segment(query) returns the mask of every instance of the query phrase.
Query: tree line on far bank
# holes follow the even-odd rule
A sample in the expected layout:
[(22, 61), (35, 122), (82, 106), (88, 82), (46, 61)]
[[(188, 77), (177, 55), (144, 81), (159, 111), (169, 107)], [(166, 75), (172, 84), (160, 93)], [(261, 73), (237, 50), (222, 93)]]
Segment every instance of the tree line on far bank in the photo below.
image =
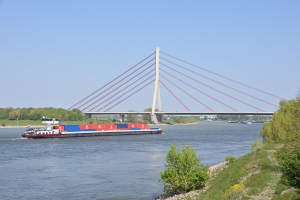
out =
[[(199, 121), (199, 119), (195, 117), (187, 117), (175, 116), (170, 118), (169, 120), (165, 119), (164, 115), (162, 115), (162, 123), (165, 124), (173, 124), (190, 123), (194, 123)], [(142, 119), (139, 121), (142, 123), (150, 124), (151, 122), (152, 124), (154, 123), (151, 119), (151, 115), (147, 114), (143, 114), (145, 115), (142, 115)], [(138, 121), (137, 119), (137, 115), (133, 114), (129, 114), (128, 113), (127, 118), (128, 121), (133, 123)], [(151, 112), (152, 110), (151, 106), (150, 108), (147, 108), (143, 110), (146, 112)], [(135, 112), (134, 110), (130, 110), (127, 112)], [(158, 109), (155, 109), (155, 111), (158, 111)]]
[(81, 121), (83, 120), (83, 116), (81, 111), (77, 109), (74, 109), (69, 111), (65, 109), (59, 108), (48, 107), (42, 108), (31, 108), (33, 107), (27, 108), (15, 108), (9, 107), (7, 108), (0, 108), (0, 119), (17, 120), (39, 120), (43, 117), (41, 116), (46, 116), (50, 118), (59, 118), (64, 121)]
[(271, 117), (269, 116), (263, 116), (255, 115), (251, 116), (243, 115), (217, 115), (215, 119), (215, 120), (219, 120), (234, 121), (242, 121), (251, 120), (249, 119), (254, 120), (263, 120), (268, 119)]

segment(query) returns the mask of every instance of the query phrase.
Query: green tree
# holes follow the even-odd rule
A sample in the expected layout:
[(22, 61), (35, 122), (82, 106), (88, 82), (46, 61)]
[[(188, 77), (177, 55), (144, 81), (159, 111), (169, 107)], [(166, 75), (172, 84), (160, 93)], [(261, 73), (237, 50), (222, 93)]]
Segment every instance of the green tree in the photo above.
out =
[[(151, 122), (151, 115), (147, 114), (143, 114), (145, 115), (142, 115), (142, 120), (146, 121)], [(152, 108), (148, 108), (143, 110), (145, 111), (143, 112), (151, 112), (152, 110)]]
[(68, 121), (69, 120), (69, 116), (68, 113), (65, 113), (62, 118), (63, 121)]
[(204, 120), (207, 120), (209, 118), (206, 116), (204, 116)]
[(22, 108), (20, 112), (20, 119), (22, 120), (26, 120), (28, 117), (28, 113), (29, 115), (28, 109)]
[[(127, 120), (131, 122), (131, 123), (135, 121), (136, 121), (137, 117), (137, 115), (135, 114), (127, 114)], [(135, 112), (137, 111), (131, 110), (127, 111), (130, 112)]]
[(83, 116), (81, 111), (77, 109), (74, 109), (70, 111), (60, 108), (47, 107), (43, 108), (35, 108), (29, 107), (31, 108), (21, 108), (23, 109), (17, 108), (16, 109), (10, 108), (0, 108), (0, 119), (8, 119), (15, 120), (18, 118), (21, 120), (29, 119), (32, 120), (36, 120), (41, 119), (42, 115), (50, 118), (58, 118), (63, 119), (69, 121), (75, 121), (79, 120), (81, 121), (83, 120)]
[(192, 190), (197, 189), (204, 185), (209, 179), (208, 166), (204, 166), (200, 161), (200, 156), (196, 156), (197, 150), (192, 148), (187, 144), (181, 148), (177, 149), (177, 145), (171, 144), (171, 148), (167, 153), (166, 159), (167, 164), (165, 166), (165, 171), (160, 173), (162, 178), (158, 180), (165, 183), (165, 190), (170, 190), (180, 192), (186, 192)]
[(282, 177), (284, 182), (285, 182), (289, 185), (293, 186), (299, 189), (300, 187), (300, 131), (299, 131), (295, 138), (290, 142), (288, 142), (281, 150), (280, 149), (276, 155), (276, 156), (280, 165), (281, 171), (283, 172), (283, 176)]
[(13, 111), (9, 114), (9, 119), (12, 120), (17, 120), (15, 119), (20, 118), (20, 109), (17, 109)]
[(174, 116), (176, 117), (173, 117), (173, 121), (176, 123), (182, 123), (183, 119), (182, 121), (182, 117), (178, 116)]
[(265, 123), (261, 131), (261, 135), (263, 138), (265, 142), (272, 143), (282, 142), (290, 140), (296, 133), (300, 128), (300, 92), (299, 92), (296, 97), (296, 98), (288, 101), (286, 100), (281, 100), (279, 103), (280, 107), (279, 108), (273, 115), (272, 120), (267, 123)]
[(33, 111), (32, 109), (28, 115), (28, 118), (31, 120), (37, 120), (38, 118), (38, 114), (36, 110), (37, 109), (33, 109)]

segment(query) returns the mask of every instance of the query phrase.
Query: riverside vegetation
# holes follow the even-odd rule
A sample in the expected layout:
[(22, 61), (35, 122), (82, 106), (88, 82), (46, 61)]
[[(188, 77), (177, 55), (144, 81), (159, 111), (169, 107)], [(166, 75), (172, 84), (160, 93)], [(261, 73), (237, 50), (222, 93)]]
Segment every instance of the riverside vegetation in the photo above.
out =
[[(258, 139), (251, 145), (252, 152), (246, 155), (236, 159), (230, 155), (225, 158), (228, 162), (224, 170), (209, 171), (210, 178), (204, 187), (202, 181), (198, 189), (188, 192), (189, 190), (179, 192), (174, 196), (170, 196), (166, 195), (171, 188), (166, 186), (164, 194), (159, 199), (168, 199), (172, 200), (177, 199), (225, 199), (229, 200), (236, 199), (255, 199), (294, 200), (300, 200), (300, 109), (300, 91), (294, 99), (287, 101), (282, 99), (279, 103), (280, 107), (274, 114), (271, 122), (265, 123), (261, 131), (262, 141)], [(180, 180), (182, 185), (189, 182), (186, 180)], [(166, 160), (170, 156), (168, 152)], [(167, 160), (166, 169), (169, 164)], [(179, 185), (178, 180), (175, 184)]]
[[(95, 124), (112, 123), (116, 123), (116, 122), (120, 123), (118, 116), (114, 116), (108, 119), (86, 119), (83, 114), (79, 109), (66, 110), (61, 108), (45, 107), (47, 108), (15, 108), (9, 107), (7, 108), (0, 108), (0, 124), (2, 127), (9, 126), (24, 126), (28, 124), (35, 126), (41, 126), (42, 124), (40, 120), (42, 116), (46, 116), (50, 118), (60, 118), (60, 125), (73, 124)], [(140, 118), (134, 114), (128, 114), (126, 120), (122, 123), (130, 123), (153, 124), (150, 115), (144, 115)], [(175, 116), (167, 120), (164, 120), (163, 123), (172, 125), (177, 124), (194, 123), (198, 122), (198, 119), (194, 117), (190, 117), (186, 118), (180, 117)], [(151, 108), (148, 108), (143, 111), (151, 111)], [(136, 111), (130, 110), (129, 111), (135, 112)]]
[(177, 149), (177, 145), (171, 144), (171, 148), (168, 152), (166, 158), (166, 162), (167, 162), (165, 171), (161, 173), (161, 177), (160, 181), (165, 183), (165, 189), (170, 193), (178, 192), (178, 193), (182, 192), (186, 192), (191, 190), (198, 189), (206, 183), (209, 179), (208, 166), (204, 166), (200, 162), (200, 157), (196, 156), (197, 150), (192, 148), (191, 148), (189, 144), (182, 146), (182, 149)]

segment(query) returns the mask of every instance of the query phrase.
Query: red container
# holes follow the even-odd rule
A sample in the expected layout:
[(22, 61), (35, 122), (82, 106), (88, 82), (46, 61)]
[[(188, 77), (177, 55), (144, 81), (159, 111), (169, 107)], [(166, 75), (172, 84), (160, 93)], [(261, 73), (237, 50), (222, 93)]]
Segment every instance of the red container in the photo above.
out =
[(104, 129), (95, 129), (98, 131), (104, 131)]
[(94, 124), (93, 127), (93, 129), (106, 129), (106, 124)]
[(143, 129), (148, 128), (148, 124), (137, 124), (137, 128), (139, 128)]
[(94, 124), (87, 124), (85, 125), (80, 125), (80, 129), (95, 129), (93, 128)]
[(59, 126), (53, 126), (53, 129), (59, 129)]
[(117, 129), (117, 125), (110, 124), (106, 124), (106, 129), (104, 130), (116, 130)]
[(131, 128), (120, 128), (120, 130), (131, 130)]
[(129, 129), (134, 128), (138, 128), (137, 125), (138, 124), (128, 124), (128, 127)]
[(58, 126), (58, 127), (61, 132), (64, 131), (64, 126)]

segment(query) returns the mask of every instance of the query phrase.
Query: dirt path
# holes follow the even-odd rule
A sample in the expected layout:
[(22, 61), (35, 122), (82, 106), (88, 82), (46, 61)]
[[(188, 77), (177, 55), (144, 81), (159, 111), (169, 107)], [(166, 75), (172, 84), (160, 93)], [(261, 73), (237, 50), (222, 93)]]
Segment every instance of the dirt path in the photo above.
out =
[[(280, 179), (282, 175), (280, 171), (279, 170), (279, 165), (277, 160), (275, 156), (275, 153), (278, 151), (276, 150), (266, 150), (267, 153), (268, 151), (268, 158), (272, 163), (273, 164), (277, 167), (278, 167), (278, 172), (272, 172), (272, 179), (264, 189), (258, 196), (247, 196), (253, 199), (262, 199), (271, 200), (275, 192), (276, 185), (277, 185), (280, 180)], [(283, 145), (278, 145), (274, 148), (278, 148), (278, 149), (283, 147)]]

